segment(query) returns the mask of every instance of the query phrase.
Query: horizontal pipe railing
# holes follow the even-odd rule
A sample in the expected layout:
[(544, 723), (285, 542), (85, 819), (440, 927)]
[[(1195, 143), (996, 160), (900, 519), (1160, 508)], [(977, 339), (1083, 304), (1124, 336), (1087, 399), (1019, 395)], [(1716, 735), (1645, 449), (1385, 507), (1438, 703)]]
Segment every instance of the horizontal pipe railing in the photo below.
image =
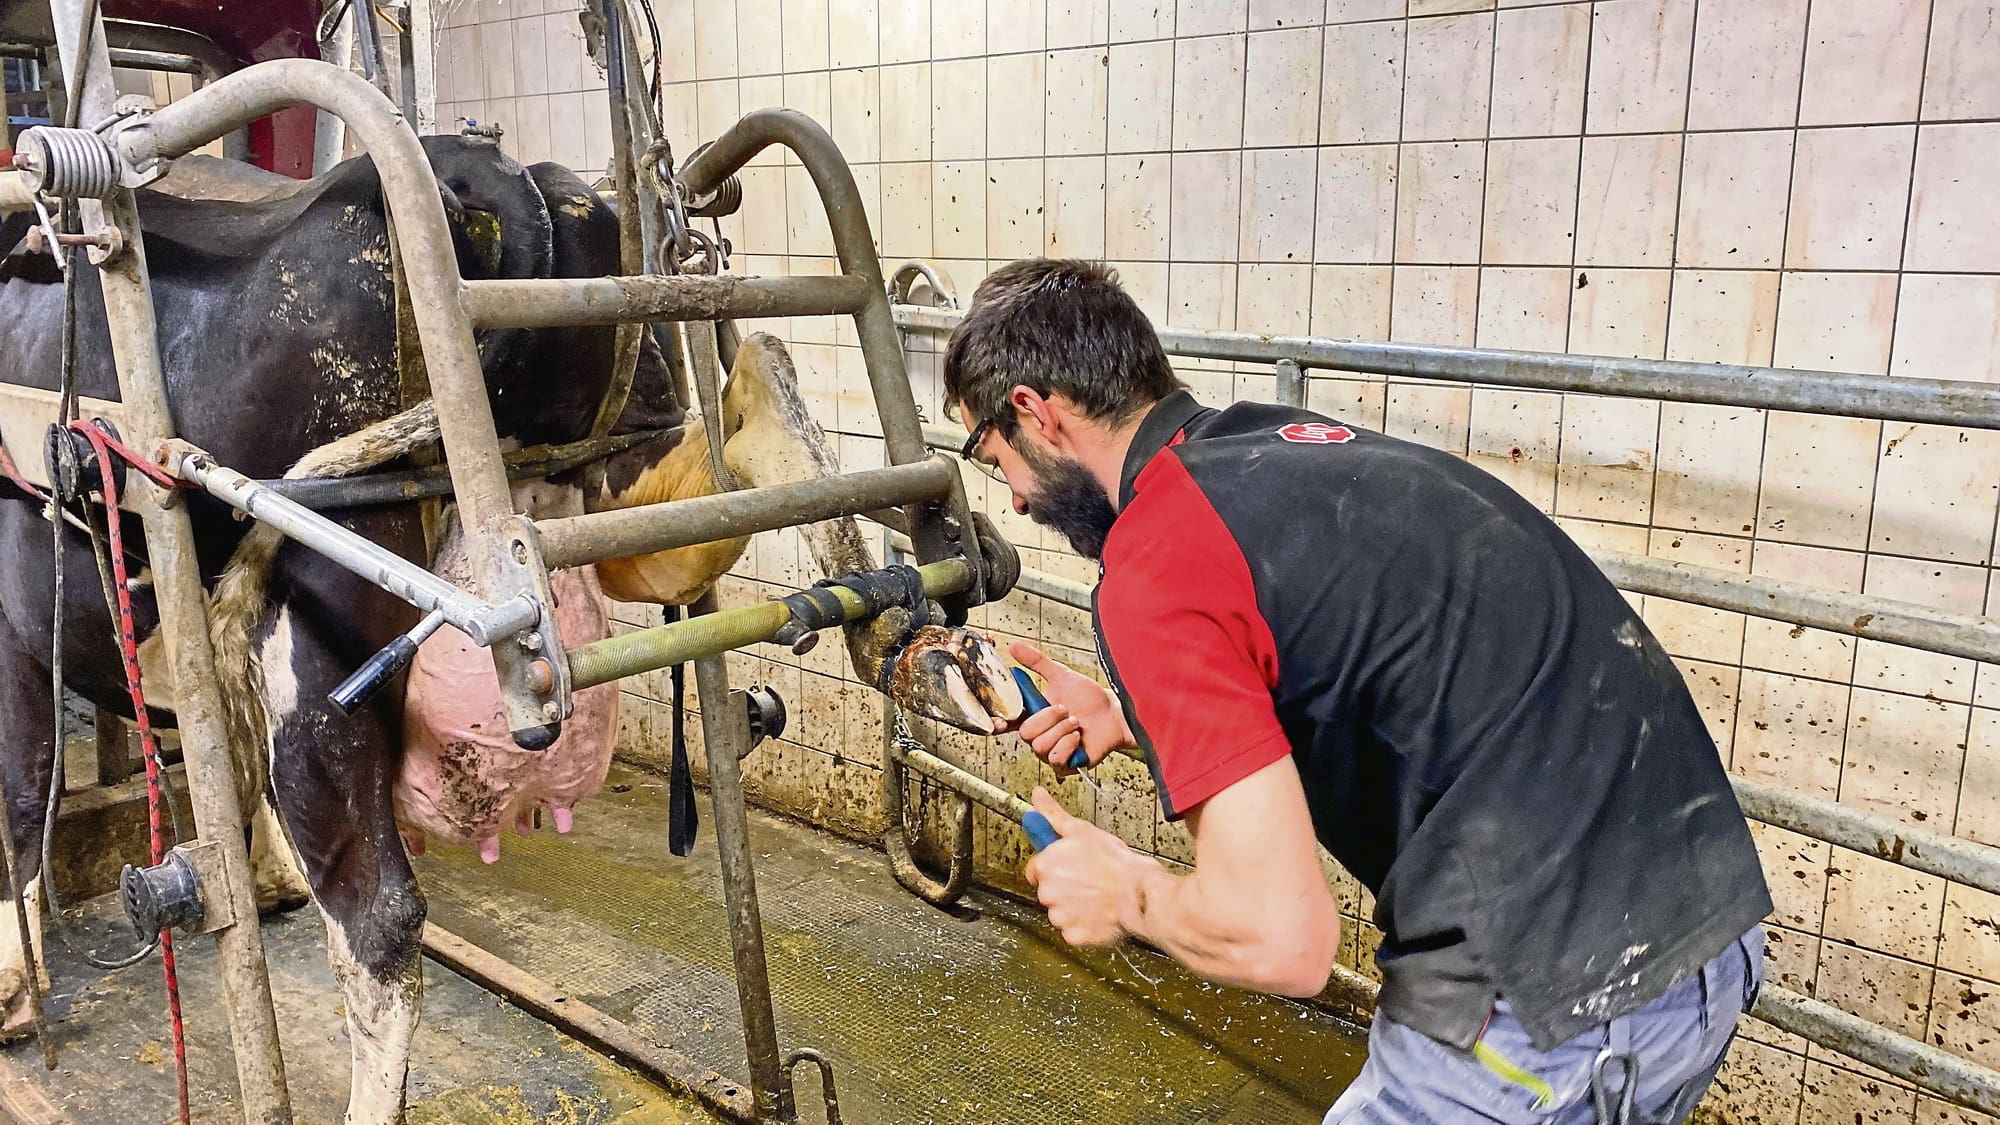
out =
[(613, 325), (637, 321), (754, 319), (770, 317), (856, 314), (870, 298), (872, 290), (868, 280), (851, 276), (756, 277), (692, 275), (639, 276), (471, 281), (464, 283), (463, 303), (476, 328), (523, 328), (580, 325)]
[(1766, 983), (1751, 1014), (1781, 1031), (1797, 1034), (1821, 1046), (1887, 1072), (1944, 1100), (1990, 1114), (2000, 1113), (2000, 1073), (1821, 1001)]
[[(2000, 618), (1952, 613), (1913, 603), (1833, 591), (1807, 584), (1629, 553), (1584, 549), (1618, 589), (1979, 661), (2000, 662)], [(1088, 586), (1025, 569), (1018, 586), (1082, 610), (1091, 609)], [(939, 426), (926, 426), (925, 438), (934, 448), (956, 450), (961, 440)]]
[(1915, 828), (1893, 817), (1865, 811), (1784, 788), (1732, 775), (1731, 782), (1742, 810), (1748, 818), (1996, 894), (2000, 894), (2000, 849), (1958, 836)]
[[(791, 619), (790, 611), (779, 601), (766, 601), (615, 636), (566, 650), (572, 686), (577, 690), (770, 641)], [(918, 567), (927, 596), (935, 597), (966, 591), (973, 583), (972, 564), (962, 559), (950, 559)], [(860, 595), (840, 587), (828, 587), (827, 591), (839, 600), (846, 622), (858, 621), (867, 614)]]
[[(1168, 353), (1195, 358), (1262, 363), (1294, 362), (1302, 367), (1465, 383), (1791, 411), (1906, 422), (1991, 429), (2000, 428), (2000, 386), (1988, 383), (1688, 362), (1504, 351), (1491, 349), (1161, 328), (1157, 332)], [(893, 310), (900, 326), (930, 332), (950, 332), (963, 317), (963, 313), (901, 304)]]
[(1590, 557), (1620, 589), (1943, 654), (1984, 661), (2000, 661), (2000, 620), (1983, 616), (1948, 613), (1917, 604), (1832, 591), (1799, 582), (1775, 579), (1624, 552), (1589, 550)]
[(909, 464), (866, 470), (820, 479), (541, 521), (536, 524), (547, 566), (558, 567), (640, 555), (851, 515), (865, 511), (939, 500), (948, 494), (958, 471), (947, 458), (934, 457)]

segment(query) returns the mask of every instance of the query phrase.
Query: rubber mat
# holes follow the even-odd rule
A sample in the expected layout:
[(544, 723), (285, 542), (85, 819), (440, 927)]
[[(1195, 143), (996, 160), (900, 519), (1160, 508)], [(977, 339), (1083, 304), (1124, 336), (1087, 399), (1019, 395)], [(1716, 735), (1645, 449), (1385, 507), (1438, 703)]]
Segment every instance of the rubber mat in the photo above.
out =
[[(1361, 1066), (1362, 1032), (1314, 1008), (1206, 984), (1149, 952), (1071, 951), (1034, 910), (998, 896), (969, 896), (959, 915), (930, 908), (894, 884), (882, 855), (793, 822), (752, 812), (752, 836), (781, 1047), (817, 1047), (835, 1064), (844, 1118), (852, 1125), (903, 1123), (1315, 1123)], [(579, 808), (576, 834), (505, 838), (501, 863), (486, 868), (469, 849), (438, 848), (417, 863), (435, 921), (725, 1075), (747, 1078), (714, 843), (706, 822), (695, 856), (677, 860), (665, 849), (665, 782), (621, 767), (604, 793)], [(802, 1121), (824, 1121), (809, 1068), (798, 1075)]]

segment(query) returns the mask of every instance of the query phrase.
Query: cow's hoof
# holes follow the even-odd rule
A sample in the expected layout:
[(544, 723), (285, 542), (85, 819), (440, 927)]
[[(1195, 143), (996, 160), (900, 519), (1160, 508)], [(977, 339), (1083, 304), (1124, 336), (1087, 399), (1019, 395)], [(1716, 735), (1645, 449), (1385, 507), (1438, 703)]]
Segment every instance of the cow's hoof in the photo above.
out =
[(25, 977), (21, 966), (10, 966), (0, 972), (0, 1044), (12, 1043), (33, 1036), (33, 1015), (31, 999), (25, 983)]
[(976, 734), (991, 735), (1004, 723), (1020, 715), (1024, 707), (1020, 692), (997, 648), (988, 638), (970, 630), (929, 625), (916, 629), (898, 656), (889, 678), (889, 695), (911, 712)]
[(304, 906), (311, 901), (310, 893), (302, 878), (296, 876), (296, 868), (276, 873), (260, 870), (253, 890), (258, 913), (264, 916), (286, 913)]

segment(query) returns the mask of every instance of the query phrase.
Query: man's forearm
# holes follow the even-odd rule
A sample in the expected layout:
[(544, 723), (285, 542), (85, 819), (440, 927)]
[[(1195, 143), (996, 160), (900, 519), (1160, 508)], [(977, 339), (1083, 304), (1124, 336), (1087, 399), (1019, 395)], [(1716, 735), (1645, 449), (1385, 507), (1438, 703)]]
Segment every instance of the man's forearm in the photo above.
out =
[(1149, 857), (1138, 855), (1134, 865), (1135, 891), (1122, 924), (1128, 932), (1156, 946), (1197, 974), (1222, 984), (1284, 995), (1305, 996), (1317, 994), (1324, 986), (1331, 957), (1318, 951), (1322, 945), (1337, 944), (1338, 933), (1298, 935), (1275, 932), (1272, 925), (1259, 922), (1259, 912), (1242, 902), (1219, 898), (1205, 886), (1200, 873), (1177, 876)]

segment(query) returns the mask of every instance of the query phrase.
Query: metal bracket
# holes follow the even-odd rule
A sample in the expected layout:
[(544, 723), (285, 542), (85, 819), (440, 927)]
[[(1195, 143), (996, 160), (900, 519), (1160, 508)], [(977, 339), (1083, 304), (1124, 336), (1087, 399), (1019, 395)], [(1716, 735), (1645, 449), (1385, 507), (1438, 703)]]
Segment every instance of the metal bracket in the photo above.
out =
[(199, 840), (170, 849), (159, 864), (143, 869), (128, 864), (120, 874), (121, 898), (126, 913), (140, 937), (150, 940), (171, 928), (195, 935), (211, 933), (235, 924), (235, 912), (226, 892), (214, 893), (228, 886), (226, 858), (218, 844)]

